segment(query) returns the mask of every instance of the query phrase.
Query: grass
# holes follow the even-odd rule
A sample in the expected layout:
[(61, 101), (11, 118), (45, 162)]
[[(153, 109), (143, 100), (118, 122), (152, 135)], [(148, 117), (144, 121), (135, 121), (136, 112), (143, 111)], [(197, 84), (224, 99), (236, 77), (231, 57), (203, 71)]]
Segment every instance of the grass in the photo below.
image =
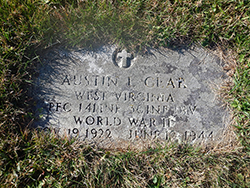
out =
[[(0, 0), (0, 7), (0, 110), (0, 187), (250, 187), (250, 124), (249, 119), (250, 111), (250, 2), (231, 0), (196, 1), (186, 0), (177, 1), (135, 0), (82, 0)], [(33, 117), (31, 108), (33, 101), (27, 97), (26, 93), (32, 81), (32, 71), (41, 49), (52, 47), (63, 43), (69, 47), (78, 46), (92, 48), (105, 43), (114, 43), (131, 50), (139, 50), (143, 53), (147, 50), (147, 46), (157, 47), (162, 46), (174, 48), (184, 44), (198, 43), (209, 49), (220, 51), (225, 56), (231, 56), (237, 64), (236, 70), (233, 76), (234, 84), (225, 86), (223, 95), (224, 99), (233, 109), (235, 122), (234, 126), (240, 145), (217, 148), (199, 148), (184, 144), (179, 144), (170, 143), (141, 151), (128, 150), (124, 151), (112, 151), (99, 149), (80, 143), (59, 138), (52, 134), (47, 134), (26, 129), (32, 123)]]

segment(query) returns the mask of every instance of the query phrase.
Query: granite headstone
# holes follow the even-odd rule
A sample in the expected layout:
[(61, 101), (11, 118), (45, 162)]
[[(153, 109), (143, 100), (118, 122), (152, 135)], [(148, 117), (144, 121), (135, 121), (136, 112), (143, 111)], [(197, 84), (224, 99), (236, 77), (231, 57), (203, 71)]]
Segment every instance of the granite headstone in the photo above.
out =
[(90, 142), (102, 143), (103, 146), (127, 143), (137, 140), (148, 141), (156, 140), (167, 141), (185, 141), (190, 143), (215, 141), (220, 136), (230, 121), (230, 112), (224, 108), (222, 103), (218, 98), (218, 88), (229, 78), (223, 70), (224, 62), (216, 56), (202, 48), (194, 46), (188, 49), (171, 50), (167, 49), (149, 49), (147, 54), (141, 55), (128, 52), (124, 49), (118, 49), (114, 46), (104, 46), (96, 50), (86, 50), (82, 49), (68, 50), (61, 48), (50, 50), (43, 54), (38, 69), (39, 74), (35, 80), (35, 85), (33, 93), (37, 101), (36, 110), (37, 119), (35, 125), (45, 130), (50, 129), (62, 136), (73, 137)]

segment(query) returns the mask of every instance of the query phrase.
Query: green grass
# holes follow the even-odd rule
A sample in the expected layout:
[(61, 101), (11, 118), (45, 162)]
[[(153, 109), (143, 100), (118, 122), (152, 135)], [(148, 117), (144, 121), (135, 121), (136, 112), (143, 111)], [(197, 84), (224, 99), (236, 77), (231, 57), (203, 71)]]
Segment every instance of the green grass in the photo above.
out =
[[(81, 0), (0, 0), (0, 127), (0, 187), (250, 187), (250, 86), (250, 1), (225, 0), (199, 1), (183, 0), (179, 1), (135, 0)], [(230, 56), (237, 64), (236, 70), (233, 76), (234, 84), (225, 86), (222, 92), (225, 102), (231, 105), (234, 112), (235, 130), (240, 145), (232, 145), (215, 148), (199, 148), (188, 145), (171, 143), (142, 151), (127, 150), (123, 151), (108, 151), (56, 137), (52, 134), (39, 133), (26, 128), (32, 124), (33, 118), (31, 107), (33, 102), (26, 93), (31, 83), (33, 69), (42, 49), (49, 48), (63, 43), (69, 48), (75, 46), (93, 48), (102, 44), (115, 43), (130, 50), (139, 50), (143, 53), (147, 50), (147, 46), (156, 47), (162, 46), (172, 48), (185, 44), (197, 43), (207, 48), (221, 52), (225, 56)]]

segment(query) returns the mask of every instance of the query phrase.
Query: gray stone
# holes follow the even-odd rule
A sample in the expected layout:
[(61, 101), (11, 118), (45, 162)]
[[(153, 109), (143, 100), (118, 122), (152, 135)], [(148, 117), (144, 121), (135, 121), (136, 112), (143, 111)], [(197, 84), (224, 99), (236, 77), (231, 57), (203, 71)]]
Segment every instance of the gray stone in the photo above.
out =
[(99, 143), (103, 146), (130, 143), (136, 140), (147, 141), (157, 140), (162, 141), (183, 141), (192, 143), (216, 141), (230, 122), (230, 112), (222, 107), (222, 102), (217, 99), (217, 89), (228, 78), (223, 70), (224, 62), (214, 55), (201, 48), (194, 47), (177, 51), (166, 49), (157, 50), (152, 48), (147, 56), (129, 53), (125, 50), (118, 51), (115, 46), (105, 46), (95, 51), (55, 49), (45, 53), (41, 59), (42, 63), (38, 68), (40, 74), (35, 81), (34, 95), (37, 101), (36, 112), (38, 119), (34, 125), (43, 129), (53, 129), (56, 133), (70, 137), (75, 137), (91, 143)]

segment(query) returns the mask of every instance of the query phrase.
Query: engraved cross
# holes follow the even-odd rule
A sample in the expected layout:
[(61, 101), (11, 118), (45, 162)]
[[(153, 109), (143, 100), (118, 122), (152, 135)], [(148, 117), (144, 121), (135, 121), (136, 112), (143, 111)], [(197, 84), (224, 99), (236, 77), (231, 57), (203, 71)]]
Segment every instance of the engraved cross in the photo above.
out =
[(121, 66), (124, 68), (126, 68), (130, 66), (130, 63), (128, 59), (133, 57), (132, 56), (129, 52), (128, 54), (124, 48), (122, 51), (123, 52), (121, 52), (117, 54), (117, 58), (122, 58), (122, 62)]

